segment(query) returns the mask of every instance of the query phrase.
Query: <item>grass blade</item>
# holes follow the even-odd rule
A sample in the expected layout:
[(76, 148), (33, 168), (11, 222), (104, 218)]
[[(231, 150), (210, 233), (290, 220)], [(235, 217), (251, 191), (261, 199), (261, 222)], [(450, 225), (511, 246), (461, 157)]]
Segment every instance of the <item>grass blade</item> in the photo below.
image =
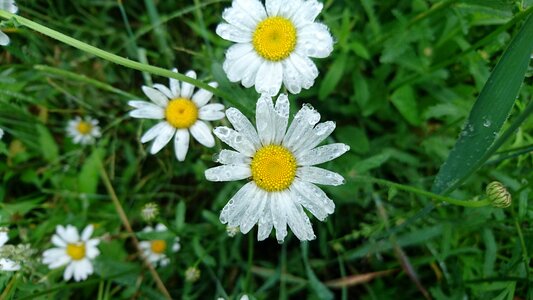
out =
[(449, 192), (467, 178), (471, 173), (482, 165), (486, 159), (485, 153), (489, 150), (496, 139), (513, 106), (526, 72), (533, 49), (533, 18), (530, 14), (522, 28), (512, 41), (493, 71), (473, 107), (458, 140), (449, 155), (446, 161), (441, 167), (433, 185), (432, 191), (439, 194)]

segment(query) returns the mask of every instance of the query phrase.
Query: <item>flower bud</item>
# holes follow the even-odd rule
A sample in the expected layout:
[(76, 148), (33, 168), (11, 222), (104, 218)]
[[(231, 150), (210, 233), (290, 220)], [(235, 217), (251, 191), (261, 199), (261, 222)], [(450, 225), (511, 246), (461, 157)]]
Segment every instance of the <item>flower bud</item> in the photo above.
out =
[(200, 277), (200, 270), (195, 267), (189, 267), (185, 272), (185, 280), (189, 282), (196, 282)]
[(495, 181), (488, 184), (486, 188), (486, 193), (493, 207), (500, 208), (506, 208), (510, 206), (512, 201), (511, 195), (502, 183)]
[(143, 219), (147, 222), (150, 222), (154, 220), (159, 214), (159, 208), (157, 204), (152, 202), (144, 205), (141, 211), (141, 215)]

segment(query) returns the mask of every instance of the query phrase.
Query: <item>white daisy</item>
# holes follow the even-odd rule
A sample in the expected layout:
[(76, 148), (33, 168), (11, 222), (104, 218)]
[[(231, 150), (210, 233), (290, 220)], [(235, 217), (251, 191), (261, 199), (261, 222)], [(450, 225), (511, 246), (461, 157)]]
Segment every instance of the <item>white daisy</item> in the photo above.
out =
[(314, 62), (308, 57), (323, 58), (329, 56), (333, 49), (333, 40), (326, 25), (314, 21), (323, 8), (323, 4), (315, 0), (292, 0), (288, 1), (280, 0), (266, 0), (266, 9), (259, 0), (234, 0), (231, 7), (224, 10), (222, 17), (227, 23), (220, 23), (216, 30), (217, 34), (227, 40), (237, 43), (228, 49), (223, 67), (230, 81), (235, 82), (241, 81), (242, 85), (248, 88), (255, 85), (256, 92), (272, 95), (278, 94), (282, 84), (293, 94), (300, 93), (302, 88), (307, 89), (313, 86), (315, 79), (319, 73)]
[(87, 117), (83, 119), (78, 116), (73, 120), (69, 120), (67, 127), (67, 135), (73, 139), (73, 143), (85, 145), (94, 143), (95, 139), (101, 136), (100, 128), (98, 125), (98, 120)]
[[(140, 246), (148, 260), (153, 264), (156, 265), (158, 264), (163, 267), (169, 264), (171, 260), (166, 256), (167, 248), (167, 241), (162, 239), (157, 240), (141, 241)], [(143, 229), (143, 232), (167, 232), (168, 230), (166, 226), (162, 224), (157, 224), (155, 229), (150, 226), (148, 226)], [(175, 253), (179, 251), (180, 247), (179, 238), (175, 236), (174, 242), (172, 245), (171, 251)]]
[[(194, 86), (184, 81), (181, 85), (178, 80), (170, 79), (170, 88), (160, 84), (155, 84), (153, 88), (146, 86), (142, 87), (144, 93), (153, 103), (140, 100), (132, 100), (127, 103), (136, 109), (129, 113), (130, 117), (163, 120), (146, 132), (141, 138), (141, 142), (145, 143), (155, 139), (150, 150), (150, 154), (157, 154), (174, 136), (174, 145), (176, 158), (180, 161), (184, 161), (189, 147), (190, 133), (201, 144), (207, 147), (212, 147), (216, 144), (208, 121), (224, 119), (224, 106), (218, 103), (208, 104), (212, 97), (212, 93), (202, 89), (193, 94)], [(196, 78), (196, 74), (193, 70), (184, 74), (191, 78)], [(218, 84), (212, 81), (209, 85), (216, 88)]]
[[(21, 268), (20, 264), (10, 259), (6, 258), (0, 258), (0, 271), (17, 271)], [(2, 248), (9, 238), (8, 237), (7, 230), (3, 228), (0, 228), (0, 248)]]
[(296, 115), (287, 130), (289, 111), (289, 101), (287, 95), (282, 94), (278, 97), (275, 107), (270, 96), (264, 95), (258, 100), (256, 110), (256, 121), (257, 131), (251, 123), (239, 110), (231, 108), (226, 111), (227, 117), (235, 129), (224, 127), (218, 127), (213, 131), (221, 140), (237, 151), (222, 150), (214, 160), (224, 165), (205, 170), (206, 178), (211, 181), (231, 181), (250, 178), (251, 180), (236, 193), (222, 210), (220, 217), (221, 222), (230, 226), (239, 226), (241, 233), (247, 233), (257, 222), (258, 226), (258, 240), (265, 240), (274, 226), (276, 230), (276, 238), (281, 243), (287, 234), (287, 224), (300, 240), (311, 240), (315, 238), (311, 224), (302, 206), (322, 221), (334, 211), (335, 203), (315, 184), (338, 185), (344, 183), (343, 177), (336, 173), (314, 166), (334, 159), (349, 150), (349, 146), (339, 143), (316, 147), (335, 130), (335, 123), (330, 121), (318, 124), (321, 115), (307, 103)]
[(48, 265), (49, 269), (55, 269), (67, 265), (64, 274), (64, 280), (68, 282), (73, 276), (75, 281), (86, 280), (88, 276), (93, 273), (93, 269), (92, 260), (100, 254), (98, 249), (99, 239), (90, 239), (94, 229), (92, 225), (88, 225), (83, 231), (80, 236), (76, 227), (69, 225), (65, 227), (59, 224), (56, 228), (56, 234), (53, 235), (51, 241), (57, 247), (46, 250), (43, 254), (43, 263)]
[[(0, 10), (4, 10), (11, 13), (15, 13), (18, 11), (18, 7), (16, 5), (14, 0), (0, 0)], [(9, 44), (10, 40), (8, 36), (0, 30), (0, 46), (5, 46)]]

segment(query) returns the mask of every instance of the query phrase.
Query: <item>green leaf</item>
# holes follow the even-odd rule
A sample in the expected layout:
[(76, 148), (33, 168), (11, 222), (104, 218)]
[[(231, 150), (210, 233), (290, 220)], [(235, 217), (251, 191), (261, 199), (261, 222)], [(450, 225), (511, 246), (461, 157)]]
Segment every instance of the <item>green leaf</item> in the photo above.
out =
[(55, 160), (59, 157), (59, 152), (58, 147), (53, 137), (47, 128), (41, 124), (37, 124), (36, 127), (38, 135), (38, 139), (39, 143), (43, 156), (46, 160), (50, 162)]
[(486, 159), (485, 155), (496, 139), (513, 106), (526, 72), (533, 49), (533, 17), (529, 16), (521, 30), (512, 41), (493, 71), (473, 107), (457, 142), (439, 171), (432, 187), (434, 193), (443, 193), (451, 191), (472, 173), (481, 166)]
[(78, 179), (78, 185), (80, 193), (92, 194), (96, 193), (99, 181), (100, 163), (100, 159), (105, 156), (105, 152), (103, 148), (99, 148), (94, 150), (90, 156), (86, 160), (81, 169)]
[(403, 86), (394, 92), (391, 97), (391, 101), (396, 108), (400, 113), (410, 124), (414, 126), (418, 126), (422, 123), (415, 98), (414, 92), (411, 86)]
[(318, 299), (333, 299), (334, 297), (333, 293), (319, 280), (313, 271), (309, 264), (308, 259), (308, 242), (302, 242), (301, 245), (302, 257), (305, 267), (311, 289), (314, 291)]
[(177, 232), (181, 232), (183, 230), (185, 223), (185, 218), (186, 206), (184, 201), (180, 201), (176, 208), (175, 225)]
[(319, 100), (325, 100), (335, 89), (343, 76), (347, 61), (347, 55), (341, 53), (333, 63), (326, 74), (320, 86), (319, 95)]

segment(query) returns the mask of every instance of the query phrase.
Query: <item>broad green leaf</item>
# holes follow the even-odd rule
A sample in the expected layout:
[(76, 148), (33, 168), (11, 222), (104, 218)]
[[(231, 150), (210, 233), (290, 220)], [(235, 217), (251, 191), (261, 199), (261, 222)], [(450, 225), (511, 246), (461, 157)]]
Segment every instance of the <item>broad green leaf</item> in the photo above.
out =
[(458, 140), (449, 155), (445, 163), (441, 167), (431, 190), (436, 193), (444, 193), (452, 190), (481, 165), (486, 159), (484, 155), (495, 141), (505, 121), (508, 117), (513, 106), (526, 72), (533, 49), (533, 17), (529, 16), (520, 31), (512, 41), (493, 71), (475, 103), (466, 122)]
[(180, 201), (176, 208), (175, 223), (175, 227), (178, 232), (180, 232), (183, 230), (185, 223), (185, 219), (186, 205), (184, 201)]
[(105, 152), (103, 148), (96, 148), (92, 153), (85, 161), (81, 169), (78, 179), (78, 185), (80, 193), (92, 194), (96, 193), (99, 181), (100, 163), (101, 158), (105, 156)]
[(50, 133), (48, 129), (44, 126), (40, 124), (37, 124), (36, 127), (38, 135), (38, 139), (41, 150), (44, 158), (48, 161), (53, 161), (58, 158), (59, 152), (58, 147), (53, 137)]

